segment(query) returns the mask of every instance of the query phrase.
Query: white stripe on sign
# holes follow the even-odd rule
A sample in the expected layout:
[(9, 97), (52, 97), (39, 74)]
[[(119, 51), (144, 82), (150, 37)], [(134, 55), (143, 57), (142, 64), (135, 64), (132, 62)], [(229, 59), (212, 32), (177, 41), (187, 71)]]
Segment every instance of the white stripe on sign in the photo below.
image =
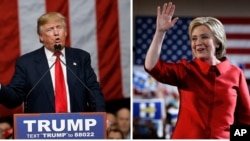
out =
[(146, 103), (141, 103), (139, 104), (140, 110), (139, 116), (140, 115), (139, 117), (143, 118), (147, 116), (146, 115), (147, 113), (142, 110), (146, 108)]

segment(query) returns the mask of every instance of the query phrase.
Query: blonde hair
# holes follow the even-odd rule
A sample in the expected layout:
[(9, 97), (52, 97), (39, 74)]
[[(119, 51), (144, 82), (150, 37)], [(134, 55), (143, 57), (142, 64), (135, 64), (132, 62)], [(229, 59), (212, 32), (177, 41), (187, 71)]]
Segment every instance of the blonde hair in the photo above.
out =
[(219, 45), (219, 46), (216, 50), (215, 54), (217, 59), (220, 59), (225, 56), (226, 52), (226, 36), (223, 24), (217, 19), (213, 17), (198, 17), (194, 19), (193, 19), (190, 24), (189, 27), (189, 36), (191, 40), (191, 34), (194, 28), (201, 25), (204, 25), (208, 27), (214, 35)]
[(61, 14), (57, 12), (49, 12), (47, 13), (46, 13), (39, 17), (37, 21), (37, 32), (40, 36), (41, 30), (41, 26), (42, 26), (49, 22), (50, 21), (60, 21), (62, 22), (65, 29), (66, 29), (66, 26), (65, 17)]

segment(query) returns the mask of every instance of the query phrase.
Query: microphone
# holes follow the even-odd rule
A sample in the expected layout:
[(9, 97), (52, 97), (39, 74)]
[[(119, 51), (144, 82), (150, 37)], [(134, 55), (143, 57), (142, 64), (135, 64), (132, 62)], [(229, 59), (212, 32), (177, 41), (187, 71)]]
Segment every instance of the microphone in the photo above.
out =
[[(60, 57), (60, 62), (64, 63), (63, 64), (73, 75), (80, 83), (89, 93), (88, 97), (88, 101), (87, 105), (89, 109), (87, 110), (90, 112), (96, 112), (96, 102), (94, 98), (94, 94), (93, 93), (87, 85), (75, 74), (71, 68), (67, 66), (65, 62), (61, 60), (61, 59)], [(54, 46), (56, 51), (60, 51), (62, 47), (61, 46), (59, 43), (58, 45), (56, 45)]]
[[(26, 99), (24, 103), (24, 106), (25, 112), (28, 107), (27, 106), (27, 102), (28, 98), (33, 90), (37, 87), (37, 86), (47, 74), (49, 71), (50, 73), (51, 68), (55, 65), (56, 61), (49, 67), (49, 69), (44, 72), (44, 73), (40, 78), (30, 90), (27, 94), (26, 97)], [(60, 48), (58, 47), (54, 47), (57, 48), (56, 50), (57, 52), (59, 48), (59, 52), (60, 50)]]
[(54, 47), (54, 48), (56, 52), (60, 52), (60, 51), (62, 48), (63, 47), (59, 44), (55, 44)]

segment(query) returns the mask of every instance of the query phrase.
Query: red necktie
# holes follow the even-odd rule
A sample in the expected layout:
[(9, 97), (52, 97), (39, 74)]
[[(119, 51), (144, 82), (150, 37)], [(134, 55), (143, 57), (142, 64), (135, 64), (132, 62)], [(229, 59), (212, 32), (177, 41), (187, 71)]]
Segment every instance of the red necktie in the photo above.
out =
[(66, 88), (64, 78), (63, 72), (60, 61), (60, 56), (61, 54), (62, 53), (58, 52), (54, 54), (56, 56), (55, 71), (55, 103), (56, 113), (68, 112), (67, 111), (67, 103)]

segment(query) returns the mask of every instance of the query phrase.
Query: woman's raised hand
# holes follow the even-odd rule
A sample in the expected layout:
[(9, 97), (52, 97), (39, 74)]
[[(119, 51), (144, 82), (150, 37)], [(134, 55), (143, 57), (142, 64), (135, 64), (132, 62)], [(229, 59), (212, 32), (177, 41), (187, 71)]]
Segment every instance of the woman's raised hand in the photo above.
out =
[(157, 23), (156, 30), (160, 32), (165, 32), (172, 27), (173, 27), (176, 22), (177, 22), (178, 18), (179, 17), (175, 17), (173, 20), (172, 18), (175, 11), (175, 5), (171, 2), (167, 3), (164, 3), (162, 10), (161, 12), (161, 8), (159, 5), (157, 8)]

